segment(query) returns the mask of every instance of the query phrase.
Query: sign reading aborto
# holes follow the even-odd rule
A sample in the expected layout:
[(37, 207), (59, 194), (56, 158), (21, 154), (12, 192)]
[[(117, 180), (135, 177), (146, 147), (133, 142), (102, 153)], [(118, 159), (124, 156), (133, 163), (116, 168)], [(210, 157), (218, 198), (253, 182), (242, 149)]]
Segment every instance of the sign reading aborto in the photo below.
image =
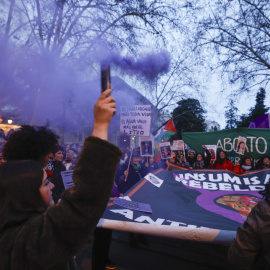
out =
[(151, 105), (134, 105), (132, 106), (121, 106), (120, 110), (120, 132), (125, 135), (136, 136), (150, 136), (151, 114)]

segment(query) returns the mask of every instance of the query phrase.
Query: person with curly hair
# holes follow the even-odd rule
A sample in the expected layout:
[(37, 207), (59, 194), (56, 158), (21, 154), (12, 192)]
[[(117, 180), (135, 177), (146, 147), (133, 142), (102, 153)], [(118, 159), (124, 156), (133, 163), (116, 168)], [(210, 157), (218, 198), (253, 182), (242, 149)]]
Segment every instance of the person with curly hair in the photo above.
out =
[(11, 160), (35, 160), (40, 162), (44, 166), (46, 166), (49, 160), (50, 155), (57, 149), (58, 145), (58, 136), (52, 131), (43, 126), (36, 126), (24, 125), (18, 130), (11, 134), (9, 139), (4, 146), (3, 153), (3, 158), (8, 161)]
[[(105, 209), (108, 202), (114, 181), (114, 175), (122, 153), (118, 147), (108, 142), (108, 128), (112, 117), (116, 112), (115, 101), (110, 95), (113, 90), (109, 89), (101, 94), (94, 107), (94, 125), (92, 136), (86, 137), (81, 154), (72, 176), (75, 186), (67, 189), (63, 192), (60, 202), (54, 205), (52, 198), (53, 184), (48, 181), (47, 176), (40, 161), (24, 160), (8, 161), (0, 166), (0, 269), (20, 269), (73, 270), (77, 269), (74, 257), (84, 248), (88, 241)], [(42, 139), (47, 142), (48, 150), (45, 151), (46, 142), (42, 146), (43, 151), (37, 152), (43, 158), (55, 144), (55, 140), (47, 140), (42, 136), (37, 139), (33, 134), (37, 135), (30, 127), (23, 128), (24, 134), (33, 139), (35, 144), (39, 141), (42, 145)], [(5, 155), (9, 160), (12, 156), (8, 150)], [(20, 157), (26, 150), (21, 145)], [(34, 152), (30, 152), (28, 157), (37, 157)], [(104, 159), (106, 163), (106, 170), (104, 170)], [(8, 149), (13, 149), (11, 143)], [(43, 128), (41, 134), (45, 135)], [(23, 138), (17, 135), (19, 139)]]

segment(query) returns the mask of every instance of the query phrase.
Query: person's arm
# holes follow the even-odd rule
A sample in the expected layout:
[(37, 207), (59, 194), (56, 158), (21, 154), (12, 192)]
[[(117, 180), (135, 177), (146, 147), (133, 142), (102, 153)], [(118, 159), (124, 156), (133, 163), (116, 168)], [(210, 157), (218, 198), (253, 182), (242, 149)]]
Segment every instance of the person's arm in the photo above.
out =
[(16, 252), (25, 252), (25, 257), (27, 257), (33, 269), (46, 268), (45, 266), (53, 264), (62, 263), (71, 258), (79, 252), (89, 240), (90, 237), (105, 209), (112, 190), (116, 168), (122, 154), (119, 148), (105, 140), (107, 138), (106, 131), (111, 118), (115, 111), (115, 105), (110, 104), (112, 99), (106, 96), (112, 91), (107, 89), (100, 97), (95, 106), (95, 127), (92, 136), (87, 137), (76, 166), (73, 173), (73, 179), (75, 186), (64, 191), (61, 198), (61, 202), (56, 205), (49, 207), (45, 213), (38, 215), (26, 223), (25, 227), (20, 232), (20, 240), (14, 248), (14, 253), (12, 256), (16, 257)]
[(252, 268), (256, 262), (259, 254), (261, 250), (260, 239), (258, 232), (259, 228), (257, 221), (261, 219), (260, 215), (260, 211), (261, 205), (257, 205), (259, 206), (254, 207), (250, 214), (249, 214), (247, 219), (243, 225), (243, 227), (238, 227), (237, 234), (236, 238), (231, 245), (228, 252), (229, 265), (229, 269), (247, 270)]
[(106, 140), (107, 140), (108, 129), (111, 119), (111, 118), (116, 112), (116, 110), (115, 99), (109, 95), (112, 93), (113, 89), (107, 89), (107, 90), (103, 92), (97, 101), (94, 108), (94, 113), (95, 117), (94, 124), (94, 128), (92, 133), (92, 137), (93, 136)]
[(206, 153), (206, 157), (205, 160), (209, 166), (210, 163), (211, 157), (211, 154), (207, 148), (205, 147), (204, 149)]
[(244, 171), (242, 170), (241, 169), (241, 168), (239, 164), (240, 163), (236, 164), (236, 165), (233, 170), (235, 172), (238, 174), (240, 174)]

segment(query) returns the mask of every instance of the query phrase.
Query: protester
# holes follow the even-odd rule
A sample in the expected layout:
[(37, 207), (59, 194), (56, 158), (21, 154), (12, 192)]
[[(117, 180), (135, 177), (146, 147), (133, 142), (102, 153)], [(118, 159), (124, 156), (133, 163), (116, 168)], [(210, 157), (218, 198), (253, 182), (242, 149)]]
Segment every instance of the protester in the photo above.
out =
[(234, 170), (234, 166), (232, 162), (227, 158), (227, 153), (225, 151), (221, 150), (217, 156), (217, 158), (214, 164), (210, 164), (212, 169), (213, 168), (216, 169), (229, 170), (233, 171)]
[[(64, 191), (58, 204), (48, 207), (52, 203), (51, 194), (52, 184), (48, 182), (47, 176), (40, 163), (33, 161), (10, 161), (0, 166), (0, 260), (2, 269), (76, 269), (74, 257), (84, 247), (106, 207), (113, 184), (116, 167), (122, 152), (115, 146), (106, 141), (108, 128), (111, 118), (115, 113), (115, 100), (110, 96), (111, 90), (105, 90), (97, 101), (94, 108), (95, 120), (92, 136), (86, 138), (80, 158), (73, 174), (73, 179), (75, 186)], [(9, 143), (9, 150), (15, 148)], [(6, 156), (10, 157), (10, 153), (6, 150)], [(104, 170), (104, 158), (106, 162), (106, 170)], [(9, 138), (16, 135), (16, 132)]]
[(63, 161), (64, 166), (65, 164), (66, 170), (73, 170), (75, 167), (77, 159), (77, 150), (73, 149), (75, 148), (70, 148), (67, 152), (66, 158), (64, 162)]
[(184, 154), (180, 154), (179, 156), (179, 160), (177, 164), (177, 165), (182, 167), (190, 169), (189, 168), (193, 169), (192, 168), (191, 166), (185, 159)]
[(160, 166), (156, 161), (155, 163), (154, 158), (153, 156), (149, 156), (148, 158), (147, 156), (147, 160), (145, 164), (145, 165), (148, 169), (148, 172), (152, 172), (160, 168)]
[(176, 165), (176, 158), (177, 157), (173, 156), (168, 159), (166, 159), (166, 165), (169, 166), (167, 165), (172, 164)]
[(12, 133), (9, 139), (5, 145), (3, 151), (3, 155), (4, 159), (8, 161), (13, 160), (35, 160), (40, 162), (44, 166), (48, 165), (49, 158), (51, 154), (58, 146), (58, 136), (56, 135), (50, 130), (45, 127), (31, 126), (27, 125), (23, 125), (19, 130)]
[(211, 154), (206, 147), (206, 146), (203, 145), (202, 147), (203, 147), (206, 154), (206, 158), (203, 154), (199, 153), (196, 156), (196, 160), (193, 164), (193, 169), (202, 169), (209, 168), (210, 164), (211, 156)]
[(77, 155), (79, 156), (81, 152), (82, 148), (82, 146), (80, 145), (78, 145), (76, 151), (77, 149)]
[(148, 173), (148, 169), (140, 162), (140, 160), (139, 156), (137, 152), (133, 152), (132, 155), (130, 163), (129, 165), (129, 162), (125, 164), (122, 168), (121, 176), (120, 177), (116, 183), (120, 192), (124, 193), (128, 190), (133, 186), (142, 178)]
[(246, 220), (242, 226), (238, 228), (236, 238), (231, 245), (228, 253), (228, 257), (230, 265), (230, 269), (244, 270), (253, 269), (270, 269), (270, 229), (270, 182), (268, 182), (264, 190), (259, 192), (265, 198), (257, 204), (251, 211)]
[(193, 149), (189, 149), (187, 159), (186, 157), (186, 161), (190, 164), (190, 168), (194, 168), (193, 167), (194, 162), (196, 162), (196, 153)]
[(257, 163), (255, 168), (258, 169), (269, 169), (270, 167), (270, 159), (269, 157), (264, 155), (264, 157), (263, 155)]
[(253, 168), (251, 158), (250, 158), (246, 156), (245, 156), (241, 159), (241, 163), (237, 162), (236, 166), (234, 168), (234, 172), (235, 172), (239, 174), (245, 173), (250, 171), (255, 169)]
[(57, 203), (61, 196), (61, 195), (65, 189), (62, 178), (61, 173), (62, 171), (66, 171), (66, 167), (64, 166), (62, 162), (63, 160), (63, 151), (64, 151), (63, 147), (59, 146), (58, 147), (53, 153), (52, 170), (51, 169), (52, 174), (51, 181), (54, 185), (55, 186), (53, 190), (52, 189), (52, 194), (54, 202)]

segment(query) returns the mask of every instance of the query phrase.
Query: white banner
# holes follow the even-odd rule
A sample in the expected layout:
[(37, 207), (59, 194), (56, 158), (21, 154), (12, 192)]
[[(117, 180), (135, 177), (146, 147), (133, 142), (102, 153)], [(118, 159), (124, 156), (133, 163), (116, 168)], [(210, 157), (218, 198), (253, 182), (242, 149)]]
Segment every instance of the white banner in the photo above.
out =
[(121, 106), (120, 119), (120, 132), (125, 135), (136, 136), (150, 136), (151, 116), (151, 105), (135, 105), (133, 106)]

